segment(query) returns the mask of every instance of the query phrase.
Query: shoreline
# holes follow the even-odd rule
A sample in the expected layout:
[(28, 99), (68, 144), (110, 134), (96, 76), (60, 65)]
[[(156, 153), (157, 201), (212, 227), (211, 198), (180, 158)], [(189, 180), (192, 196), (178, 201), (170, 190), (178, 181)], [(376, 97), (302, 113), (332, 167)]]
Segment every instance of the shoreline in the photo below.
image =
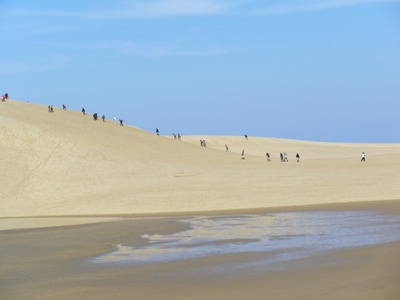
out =
[[(94, 224), (108, 222), (116, 222), (130, 220), (164, 218), (180, 218), (194, 216), (217, 216), (247, 214), (274, 213), (285, 212), (296, 212), (326, 210), (336, 210), (340, 211), (357, 210), (375, 210), (384, 212), (387, 214), (400, 214), (400, 200), (380, 200), (376, 201), (361, 201), (349, 202), (327, 203), (304, 205), (287, 206), (256, 208), (209, 211), (175, 212), (141, 214), (110, 214), (88, 215), (34, 216), (10, 217), (0, 217), (0, 231), (15, 230), (23, 230), (52, 227), (76, 226), (88, 224)], [(37, 224), (41, 222), (41, 226)]]

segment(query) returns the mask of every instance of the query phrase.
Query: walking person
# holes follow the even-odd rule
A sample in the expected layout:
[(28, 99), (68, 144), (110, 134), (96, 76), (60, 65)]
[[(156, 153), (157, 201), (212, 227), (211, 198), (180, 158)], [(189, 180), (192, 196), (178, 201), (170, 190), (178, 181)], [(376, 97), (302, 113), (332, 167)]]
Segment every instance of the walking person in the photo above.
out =
[(226, 152), (229, 152), (229, 149), (227, 144), (225, 144), (225, 148)]
[(270, 155), (267, 151), (266, 155), (267, 159), (267, 162), (271, 162)]
[(85, 115), (86, 115), (85, 109), (86, 108), (82, 107), (82, 110), (81, 110), (84, 116)]
[(361, 162), (366, 162), (366, 157), (364, 152), (362, 152), (361, 157)]
[(160, 129), (156, 128), (156, 133), (158, 137), (159, 135), (159, 130)]
[(297, 162), (301, 161), (300, 160), (300, 156), (298, 152), (296, 155)]
[(102, 117), (102, 121), (105, 122), (105, 115), (103, 113)]

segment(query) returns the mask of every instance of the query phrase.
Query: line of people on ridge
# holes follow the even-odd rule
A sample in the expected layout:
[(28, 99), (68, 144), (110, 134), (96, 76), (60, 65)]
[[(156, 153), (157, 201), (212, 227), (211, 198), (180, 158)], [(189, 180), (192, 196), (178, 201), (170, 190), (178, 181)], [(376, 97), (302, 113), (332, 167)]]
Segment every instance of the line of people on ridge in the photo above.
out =
[[(289, 162), (287, 153), (283, 152), (284, 153), (280, 153), (280, 158), (281, 162)], [(5, 94), (1, 96), (1, 101), (4, 102), (9, 98), (8, 93), (5, 93)], [(366, 162), (366, 157), (365, 152), (361, 152), (361, 162)], [(173, 133), (172, 136), (175, 139), (181, 140), (181, 136), (178, 132), (178, 134)], [(200, 140), (200, 146), (203, 147), (207, 147), (206, 142), (203, 138), (203, 140)], [(48, 112), (54, 112), (54, 110), (53, 105), (48, 105)], [(271, 157), (269, 153), (267, 151), (266, 155), (268, 163), (269, 162), (271, 162)], [(98, 114), (94, 112), (93, 116), (93, 120), (96, 121), (98, 120)], [(298, 152), (295, 157), (297, 162), (300, 162), (300, 156)], [(246, 151), (242, 150), (241, 157), (244, 161), (245, 157), (245, 152)], [(227, 144), (225, 144), (225, 151), (229, 153), (229, 148)], [(123, 121), (122, 119), (118, 119), (120, 126), (123, 126)], [(67, 110), (66, 104), (62, 104), (62, 108), (63, 110)], [(82, 110), (83, 115), (86, 115), (86, 111), (84, 107), (83, 106), (81, 112)], [(105, 121), (105, 115), (103, 114), (101, 118), (104, 123)], [(159, 130), (160, 129), (156, 128), (156, 133), (159, 137)], [(117, 122), (117, 118), (114, 116), (113, 118), (114, 122)], [(244, 136), (246, 140), (248, 140), (248, 136), (245, 134)]]
[[(48, 112), (53, 113), (54, 111), (53, 105), (48, 105)], [(99, 114), (95, 113), (93, 115), (93, 120), (96, 121), (98, 120), (98, 115)], [(81, 111), (83, 115), (86, 115), (86, 111), (84, 107), (82, 107)], [(101, 118), (104, 123), (106, 121), (106, 117), (104, 113)], [(67, 109), (67, 108), (65, 104), (62, 104), (62, 108), (65, 112)], [(123, 121), (122, 119), (118, 119), (120, 126), (123, 126)], [(117, 118), (114, 116), (113, 118), (114, 122), (117, 122)], [(8, 95), (6, 93), (7, 97), (8, 99)]]

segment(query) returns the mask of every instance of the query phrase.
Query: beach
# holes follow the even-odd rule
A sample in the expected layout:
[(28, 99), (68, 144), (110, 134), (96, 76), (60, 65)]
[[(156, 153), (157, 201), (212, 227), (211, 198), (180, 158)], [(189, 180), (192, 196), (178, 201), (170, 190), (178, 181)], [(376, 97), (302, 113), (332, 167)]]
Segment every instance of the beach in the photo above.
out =
[[(289, 140), (276, 138), (231, 136), (183, 136), (180, 141), (168, 135), (160, 136), (129, 125), (121, 126), (109, 119), (94, 121), (91, 116), (55, 107), (54, 113), (49, 113), (46, 106), (11, 100), (0, 104), (1, 169), (4, 175), (0, 183), (1, 208), (0, 213), (0, 299), (110, 299), (116, 297), (142, 299), (325, 299), (396, 299), (400, 297), (399, 231), (400, 203), (400, 144), (355, 144)], [(129, 258), (127, 253), (141, 249), (146, 252), (165, 251), (156, 247), (186, 235), (194, 225), (207, 226), (222, 221), (223, 230), (230, 227), (239, 232), (245, 228), (252, 228), (237, 237), (229, 231), (223, 236), (211, 241), (199, 239), (174, 256), (164, 253), (139, 264)], [(358, 244), (346, 239), (343, 245), (321, 243), (312, 230), (298, 232), (297, 228), (321, 228), (321, 221), (327, 229), (323, 234), (330, 240), (333, 232), (347, 230), (345, 226), (336, 228), (335, 220), (349, 221), (349, 235), (365, 234)], [(306, 250), (322, 245), (314, 255), (297, 256), (269, 265), (269, 259), (292, 247), (273, 248), (277, 243), (304, 243)], [(268, 248), (255, 252), (254, 247), (265, 233)], [(109, 254), (113, 260), (123, 258), (122, 263), (96, 263)], [(193, 232), (194, 239), (202, 235), (210, 236), (209, 230)], [(277, 234), (283, 225), (296, 230)], [(281, 162), (279, 153), (288, 153), (288, 162)], [(374, 229), (383, 225), (388, 225), (375, 234)], [(361, 152), (366, 154), (366, 162), (361, 162)], [(206, 147), (200, 146), (199, 140), (206, 140)], [(197, 247), (199, 252), (186, 252)], [(271, 162), (267, 161), (266, 153), (270, 154)], [(183, 247), (172, 245), (174, 251)], [(299, 152), (300, 161), (295, 160)]]
[[(194, 215), (145, 218), (127, 218), (121, 221), (82, 225), (9, 231), (5, 231), (0, 234), (2, 265), (0, 273), (1, 299), (111, 299), (116, 297), (142, 299), (302, 299), (397, 299), (400, 295), (400, 264), (398, 258), (400, 247), (400, 241), (375, 245), (328, 250), (306, 257), (266, 265), (262, 262), (271, 258), (275, 252), (252, 252), (218, 254), (182, 259), (137, 264), (132, 262), (104, 264), (94, 262), (95, 259), (113, 251), (118, 244), (133, 245), (141, 249), (147, 244), (144, 234), (161, 236), (188, 230), (184, 223), (176, 222)], [(399, 201), (384, 201), (380, 203), (341, 204), (330, 206), (303, 207), (304, 211), (319, 212), (378, 211), (387, 216), (400, 216)], [(280, 210), (262, 210), (250, 214), (263, 213), (274, 214)], [(297, 208), (286, 208), (285, 212), (296, 212)], [(251, 212), (245, 211), (246, 216)]]

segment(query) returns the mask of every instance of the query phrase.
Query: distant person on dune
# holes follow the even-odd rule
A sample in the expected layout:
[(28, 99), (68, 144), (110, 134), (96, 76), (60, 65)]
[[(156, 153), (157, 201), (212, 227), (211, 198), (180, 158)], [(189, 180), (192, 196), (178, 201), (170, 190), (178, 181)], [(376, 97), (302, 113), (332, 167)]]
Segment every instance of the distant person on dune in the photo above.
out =
[(156, 128), (156, 133), (159, 137), (159, 130), (160, 129)]
[(102, 117), (102, 121), (105, 122), (105, 115), (103, 113)]
[(297, 162), (301, 161), (300, 160), (300, 156), (298, 152), (296, 155)]
[(284, 153), (283, 156), (283, 160), (286, 162), (288, 162), (288, 158), (287, 153)]
[(66, 110), (66, 105), (64, 104), (62, 104), (63, 110)]
[(243, 150), (242, 149), (241, 158), (242, 159), (244, 160), (245, 158), (244, 153), (245, 155), (245, 151)]
[(227, 144), (225, 144), (225, 148), (226, 152), (229, 152), (229, 148)]
[(93, 116), (93, 120), (97, 121), (98, 117), (97, 113), (94, 113)]
[(82, 107), (82, 111), (83, 115), (86, 115), (85, 109), (86, 108)]
[(364, 152), (362, 152), (361, 157), (361, 162), (365, 162), (366, 161), (366, 157)]
[(123, 126), (123, 120), (121, 119), (119, 119), (120, 126)]
[(270, 156), (270, 155), (267, 151), (266, 155), (267, 159), (267, 162), (270, 162), (271, 161)]

